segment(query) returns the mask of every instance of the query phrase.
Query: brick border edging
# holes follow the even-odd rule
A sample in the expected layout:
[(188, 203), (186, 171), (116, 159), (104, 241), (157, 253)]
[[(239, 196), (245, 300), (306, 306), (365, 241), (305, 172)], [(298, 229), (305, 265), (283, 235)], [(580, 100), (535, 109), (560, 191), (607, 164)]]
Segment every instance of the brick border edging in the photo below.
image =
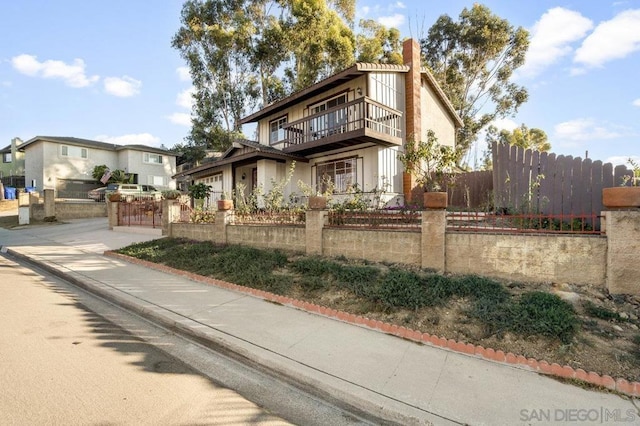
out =
[(177, 269), (161, 264), (151, 262), (120, 254), (113, 251), (105, 251), (103, 255), (160, 271), (184, 277), (197, 282), (213, 285), (247, 294), (284, 305), (291, 306), (311, 313), (318, 314), (352, 324), (379, 331), (412, 341), (443, 348), (466, 355), (477, 356), (490, 361), (528, 367), (532, 371), (546, 375), (569, 379), (574, 379), (632, 396), (640, 397), (640, 382), (630, 382), (622, 378), (615, 379), (607, 375), (601, 375), (592, 371), (588, 372), (580, 368), (574, 369), (569, 365), (562, 366), (556, 363), (550, 364), (544, 360), (540, 361), (509, 352), (505, 354), (502, 350), (497, 350), (424, 333), (401, 326), (395, 325), (345, 312), (261, 290), (243, 286)]

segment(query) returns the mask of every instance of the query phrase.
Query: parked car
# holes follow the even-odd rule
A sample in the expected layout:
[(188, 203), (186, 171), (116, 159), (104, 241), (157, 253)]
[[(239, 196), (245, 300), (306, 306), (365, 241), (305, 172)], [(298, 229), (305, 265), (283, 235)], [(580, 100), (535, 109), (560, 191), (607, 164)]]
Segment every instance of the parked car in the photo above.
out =
[(110, 194), (117, 193), (121, 195), (122, 199), (129, 202), (140, 199), (148, 199), (161, 200), (162, 196), (161, 192), (151, 185), (132, 184), (116, 183), (108, 184), (105, 192), (106, 196), (110, 196)]
[(88, 198), (93, 200), (97, 202), (105, 201), (105, 195), (107, 188), (108, 187), (101, 187), (88, 191)]

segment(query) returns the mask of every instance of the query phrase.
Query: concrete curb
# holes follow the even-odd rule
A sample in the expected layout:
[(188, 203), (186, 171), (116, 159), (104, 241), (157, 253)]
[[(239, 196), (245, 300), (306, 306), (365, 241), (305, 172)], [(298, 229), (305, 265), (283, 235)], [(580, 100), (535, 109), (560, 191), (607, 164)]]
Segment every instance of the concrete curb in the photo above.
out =
[(622, 378), (615, 379), (609, 376), (561, 365), (518, 355), (471, 344), (424, 333), (418, 331), (322, 306), (256, 289), (246, 287), (180, 270), (163, 265), (127, 256), (111, 251), (106, 251), (103, 255), (164, 272), (184, 277), (194, 281), (240, 292), (270, 301), (359, 326), (382, 332), (419, 343), (427, 344), (471, 356), (480, 357), (490, 361), (522, 367), (545, 375), (567, 379), (573, 379), (621, 393), (629, 396), (640, 397), (640, 382), (630, 382)]

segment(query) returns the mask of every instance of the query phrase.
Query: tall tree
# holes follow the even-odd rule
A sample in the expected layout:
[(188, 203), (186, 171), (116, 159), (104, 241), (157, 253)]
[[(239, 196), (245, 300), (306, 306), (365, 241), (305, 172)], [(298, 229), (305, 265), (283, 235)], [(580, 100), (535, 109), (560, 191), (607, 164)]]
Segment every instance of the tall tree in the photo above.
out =
[(551, 145), (546, 134), (543, 130), (536, 128), (529, 128), (524, 123), (511, 131), (504, 129), (500, 130), (496, 127), (491, 125), (487, 128), (486, 137), (488, 148), (483, 159), (483, 169), (492, 169), (491, 147), (494, 142), (502, 144), (517, 146), (526, 149), (530, 149), (535, 151), (546, 152), (550, 151)]
[(355, 37), (349, 25), (352, 21), (355, 8), (355, 0), (342, 0), (330, 3), (325, 0), (284, 0), (286, 13), (283, 22), (291, 50), (291, 60), (285, 69), (285, 77), (289, 86), (289, 91), (293, 92), (303, 89), (332, 74), (354, 63)]
[(249, 61), (250, 43), (253, 26), (250, 19), (244, 11), (245, 2), (241, 0), (189, 0), (184, 3), (181, 18), (181, 27), (172, 39), (172, 46), (178, 50), (189, 66), (195, 90), (194, 97), (195, 102), (192, 117), (192, 130), (187, 139), (189, 143), (215, 149), (224, 149), (228, 144), (229, 136), (240, 133), (240, 120), (246, 110), (254, 107), (257, 97), (258, 84), (251, 74), (251, 65)]
[(403, 64), (402, 49), (399, 30), (392, 28), (388, 28), (381, 24), (373, 20), (361, 20), (359, 24), (361, 32), (356, 35), (357, 57), (358, 62), (379, 63), (396, 64), (400, 65)]
[(447, 15), (442, 15), (430, 29), (426, 38), (421, 40), (421, 49), (426, 63), (445, 92), (465, 124), (458, 135), (457, 148), (462, 153), (466, 153), (476, 139), (479, 132), (495, 119), (513, 115), (528, 97), (527, 89), (512, 82), (513, 71), (524, 64), (526, 51), (529, 45), (528, 32), (521, 27), (515, 28), (505, 19), (493, 14), (487, 7), (476, 3), (471, 9), (463, 9), (457, 22)]

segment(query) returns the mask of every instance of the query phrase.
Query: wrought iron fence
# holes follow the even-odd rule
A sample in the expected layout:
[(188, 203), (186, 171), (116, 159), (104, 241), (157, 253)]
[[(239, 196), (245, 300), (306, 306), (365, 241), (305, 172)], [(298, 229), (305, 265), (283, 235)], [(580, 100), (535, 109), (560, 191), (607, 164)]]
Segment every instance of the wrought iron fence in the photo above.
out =
[(572, 215), (514, 214), (498, 214), (478, 212), (447, 212), (447, 231), (456, 231), (494, 233), (509, 233), (522, 234), (527, 233), (550, 234), (601, 234), (600, 227), (600, 215)]
[(365, 228), (374, 229), (388, 229), (410, 231), (421, 231), (421, 212), (413, 210), (386, 211), (382, 210), (368, 211), (344, 211), (336, 210), (328, 212), (328, 218), (329, 226), (334, 227), (361, 229)]
[(118, 206), (118, 226), (149, 226), (155, 228), (162, 227), (162, 201), (151, 199), (140, 199), (129, 201), (121, 201)]

